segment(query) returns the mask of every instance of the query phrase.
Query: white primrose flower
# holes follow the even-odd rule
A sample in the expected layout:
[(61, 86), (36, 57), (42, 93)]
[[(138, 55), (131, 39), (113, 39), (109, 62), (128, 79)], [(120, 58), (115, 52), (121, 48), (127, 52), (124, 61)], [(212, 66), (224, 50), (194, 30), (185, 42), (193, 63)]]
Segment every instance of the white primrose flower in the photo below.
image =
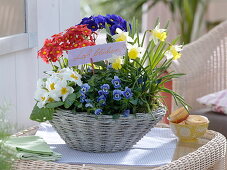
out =
[(69, 68), (63, 68), (65, 69), (61, 69), (59, 72), (59, 75), (62, 79), (66, 81), (69, 80), (67, 81), (71, 81), (76, 82), (74, 83), (80, 86), (83, 84), (81, 80), (81, 75)]
[(34, 97), (37, 102), (38, 100), (37, 106), (40, 108), (44, 107), (45, 103), (46, 104), (48, 96), (48, 91), (43, 89), (40, 89), (38, 88), (35, 93), (35, 97)]
[(45, 107), (45, 104), (48, 103), (56, 101), (60, 101), (60, 99), (57, 94), (53, 91), (49, 92), (47, 90), (41, 89), (37, 89), (35, 93), (35, 100), (38, 101), (37, 105), (40, 109), (41, 108)]
[(165, 52), (165, 54), (168, 60), (171, 59), (176, 60), (180, 58), (181, 57), (181, 53), (180, 53), (183, 49), (182, 50), (183, 46), (184, 45), (171, 45), (169, 50)]
[(167, 37), (166, 29), (160, 29), (160, 23), (158, 23), (158, 24), (154, 29), (150, 31), (152, 35), (151, 36), (151, 40), (152, 38), (154, 42), (157, 46), (159, 39), (161, 41), (165, 41)]
[(42, 78), (40, 78), (39, 80), (38, 78), (37, 84), (37, 88), (40, 89), (45, 88), (46, 84), (45, 81), (44, 82)]
[(46, 84), (46, 88), (50, 91), (57, 89), (56, 88), (56, 84), (57, 84), (62, 80), (60, 78), (55, 75), (53, 75), (48, 78), (47, 79)]
[(116, 42), (124, 41), (129, 42), (133, 42), (133, 39), (129, 36), (129, 32), (125, 32), (123, 31), (119, 28), (117, 28), (116, 31), (117, 34), (113, 35), (112, 38), (115, 39)]
[(135, 59), (142, 56), (142, 54), (144, 50), (142, 47), (138, 47), (138, 44), (137, 43), (133, 45), (129, 44), (127, 44), (128, 54), (129, 58), (131, 59)]
[(67, 85), (67, 82), (63, 80), (62, 82), (57, 84), (56, 87), (56, 93), (58, 97), (62, 97), (62, 100), (65, 101), (66, 97), (70, 94), (74, 92), (74, 89), (71, 87)]

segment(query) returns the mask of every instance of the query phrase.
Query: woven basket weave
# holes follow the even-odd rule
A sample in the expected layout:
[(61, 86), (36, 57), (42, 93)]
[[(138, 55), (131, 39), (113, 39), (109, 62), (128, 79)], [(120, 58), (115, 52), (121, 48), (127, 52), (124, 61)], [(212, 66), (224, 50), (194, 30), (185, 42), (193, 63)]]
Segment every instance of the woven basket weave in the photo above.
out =
[(112, 119), (112, 116), (106, 115), (101, 115), (97, 116), (84, 113), (73, 114), (72, 111), (67, 110), (57, 110), (50, 122), (64, 141), (72, 148), (78, 150), (88, 152), (113, 152), (122, 151), (131, 148), (135, 144), (153, 127), (159, 122), (166, 112), (165, 107), (159, 107), (150, 114), (138, 113), (135, 115), (131, 115), (127, 117), (122, 116), (118, 119)]

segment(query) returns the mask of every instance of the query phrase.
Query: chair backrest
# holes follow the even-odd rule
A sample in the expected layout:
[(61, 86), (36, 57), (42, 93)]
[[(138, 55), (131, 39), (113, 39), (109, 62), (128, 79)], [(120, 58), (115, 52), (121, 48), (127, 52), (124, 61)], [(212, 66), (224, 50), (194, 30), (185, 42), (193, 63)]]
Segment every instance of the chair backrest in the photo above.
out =
[(204, 107), (198, 103), (196, 99), (205, 95), (227, 88), (227, 21), (225, 21), (197, 40), (185, 46), (182, 52), (182, 57), (178, 60), (180, 64), (173, 64), (172, 69), (179, 73), (185, 73), (186, 75), (179, 79), (173, 80), (173, 89), (178, 93), (184, 97), (186, 101), (192, 108), (192, 110), (196, 110)]

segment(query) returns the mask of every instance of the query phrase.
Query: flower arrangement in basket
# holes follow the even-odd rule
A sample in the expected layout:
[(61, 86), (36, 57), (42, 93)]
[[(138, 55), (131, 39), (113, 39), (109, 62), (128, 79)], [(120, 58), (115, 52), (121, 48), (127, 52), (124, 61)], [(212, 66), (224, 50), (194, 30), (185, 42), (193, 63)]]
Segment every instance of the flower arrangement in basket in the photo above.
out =
[[(154, 29), (148, 30), (140, 37), (137, 26), (136, 19), (129, 23), (121, 17), (116, 15), (109, 15), (103, 16), (100, 15), (82, 19), (81, 23), (68, 29), (45, 40), (44, 45), (38, 52), (38, 56), (42, 58), (45, 62), (52, 65), (53, 70), (45, 72), (45, 77), (38, 80), (35, 96), (37, 103), (34, 107), (30, 118), (38, 122), (49, 121), (69, 146), (78, 150), (93, 152), (111, 152), (124, 150), (129, 148), (142, 138), (158, 121), (160, 121), (166, 110), (160, 101), (162, 98), (158, 92), (166, 92), (172, 94), (175, 99), (182, 104), (185, 105), (183, 98), (174, 92), (164, 87), (164, 83), (168, 82), (173, 78), (177, 78), (182, 75), (171, 72), (164, 74), (171, 64), (173, 60), (177, 60), (181, 55), (182, 45), (176, 45), (177, 38), (170, 43), (166, 41), (167, 35), (167, 29), (160, 29), (160, 24), (157, 22)], [(101, 31), (106, 34), (106, 40), (107, 44), (96, 45), (96, 40)], [(148, 38), (149, 36), (149, 42), (145, 43)]]

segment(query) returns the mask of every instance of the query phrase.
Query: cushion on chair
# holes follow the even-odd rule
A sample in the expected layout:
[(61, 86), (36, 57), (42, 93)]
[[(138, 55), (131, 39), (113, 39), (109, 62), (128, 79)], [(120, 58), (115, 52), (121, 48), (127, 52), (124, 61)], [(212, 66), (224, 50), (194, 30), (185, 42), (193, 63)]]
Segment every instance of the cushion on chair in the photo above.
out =
[(227, 114), (227, 89), (226, 89), (224, 90), (223, 90), (213, 93), (206, 95), (197, 99), (197, 101), (201, 104), (205, 105), (211, 109), (211, 110), (215, 112), (219, 112), (225, 114)]
[(207, 111), (207, 109), (202, 109), (200, 110), (195, 111), (189, 113), (191, 114), (202, 115), (207, 117), (208, 118), (210, 122), (209, 127), (210, 130), (212, 130), (222, 133), (226, 138), (227, 136), (227, 115), (216, 112), (211, 111)]

